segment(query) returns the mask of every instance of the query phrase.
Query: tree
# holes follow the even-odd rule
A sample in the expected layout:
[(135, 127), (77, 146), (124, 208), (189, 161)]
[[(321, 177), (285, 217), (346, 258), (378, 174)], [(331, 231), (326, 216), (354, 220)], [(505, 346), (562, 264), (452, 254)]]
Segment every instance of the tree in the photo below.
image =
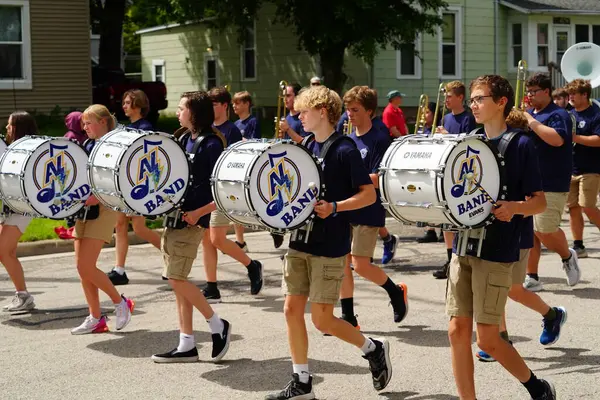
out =
[(122, 56), (121, 49), (123, 25), (127, 0), (90, 0), (90, 8), (92, 27), (97, 33), (101, 35), (99, 50), (99, 64), (109, 69), (120, 69)]
[(343, 72), (344, 54), (347, 49), (368, 63), (372, 63), (377, 53), (387, 47), (399, 48), (406, 45), (412, 45), (419, 33), (434, 34), (443, 21), (438, 12), (448, 6), (444, 0), (303, 0), (256, 0), (252, 2), (244, 0), (146, 0), (154, 2), (157, 7), (168, 7), (172, 17), (180, 22), (204, 19), (206, 23), (218, 28), (224, 28), (231, 25), (237, 27), (240, 43), (245, 38), (247, 26), (253, 21), (262, 5), (266, 3), (274, 4), (276, 8), (276, 21), (284, 24), (292, 29), (298, 38), (298, 48), (306, 51), (313, 56), (319, 56), (326, 86), (340, 92), (347, 78)]

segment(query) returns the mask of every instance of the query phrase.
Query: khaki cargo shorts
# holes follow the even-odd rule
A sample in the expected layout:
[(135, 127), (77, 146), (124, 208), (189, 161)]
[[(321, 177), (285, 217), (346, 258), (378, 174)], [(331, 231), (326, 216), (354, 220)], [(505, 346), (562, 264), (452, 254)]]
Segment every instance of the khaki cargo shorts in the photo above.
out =
[(569, 194), (567, 204), (569, 208), (577, 207), (578, 206), (588, 208), (595, 208), (597, 203), (597, 198), (600, 187), (600, 174), (584, 174), (577, 176), (572, 176)]
[(522, 285), (524, 281), (526, 276), (527, 266), (530, 250), (531, 249), (521, 249), (520, 251), (519, 262), (514, 263), (513, 267), (512, 278), (512, 285)]
[(547, 204), (546, 210), (542, 213), (534, 215), (534, 230), (541, 233), (553, 233), (559, 230), (562, 217), (569, 193), (551, 192), (546, 192), (545, 196)]
[(180, 229), (166, 228), (163, 232), (161, 240), (161, 249), (165, 265), (163, 271), (162, 275), (168, 278), (178, 280), (187, 280), (192, 268), (193, 263), (197, 255), (198, 249), (204, 235), (205, 229), (199, 226), (190, 226)]
[(329, 304), (336, 304), (338, 300), (341, 286), (344, 275), (344, 269), (346, 260), (346, 256), (334, 258), (317, 256), (291, 249), (289, 249), (284, 258), (282, 289), (286, 295), (297, 295), (308, 296), (312, 303)]
[(228, 218), (226, 217), (224, 213), (219, 210), (216, 210), (211, 212), (210, 223), (210, 227), (227, 227), (233, 222)]
[(447, 285), (446, 304), (446, 313), (451, 317), (471, 317), (478, 323), (496, 325), (500, 324), (508, 296), (508, 292), (512, 283), (512, 271), (514, 263), (508, 263), (492, 262), (469, 256), (460, 257), (454, 254), (451, 260)]
[(79, 239), (85, 238), (102, 240), (106, 243), (110, 243), (112, 239), (113, 234), (119, 213), (100, 204), (99, 207), (99, 214), (97, 218), (92, 220), (77, 220), (75, 225), (74, 236)]
[(351, 252), (351, 256), (367, 257), (371, 258), (373, 256), (377, 241), (378, 235), (379, 227), (375, 227), (363, 225), (352, 225), (351, 233), (352, 237)]

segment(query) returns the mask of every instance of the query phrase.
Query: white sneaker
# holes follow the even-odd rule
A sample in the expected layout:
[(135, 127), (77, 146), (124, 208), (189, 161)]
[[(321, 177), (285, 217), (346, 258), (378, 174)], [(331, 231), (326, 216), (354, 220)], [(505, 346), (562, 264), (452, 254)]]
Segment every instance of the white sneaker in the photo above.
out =
[(28, 293), (15, 293), (15, 295), (10, 303), (3, 307), (3, 311), (10, 312), (18, 312), (27, 311), (31, 310), (35, 308), (34, 298)]
[(568, 286), (575, 286), (579, 281), (581, 277), (581, 272), (579, 268), (578, 261), (578, 257), (576, 251), (570, 247), (571, 258), (567, 261), (563, 261), (563, 269), (565, 272), (567, 278), (567, 282)]
[(523, 287), (528, 290), (534, 292), (542, 291), (543, 289), (543, 285), (540, 280), (537, 280), (527, 275), (523, 284)]
[(135, 304), (132, 300), (127, 298), (122, 295), (122, 301), (115, 307), (116, 321), (116, 329), (120, 330), (127, 326), (131, 319), (131, 317)]
[(81, 325), (71, 330), (72, 335), (81, 335), (86, 334), (107, 332), (109, 330), (107, 323), (108, 318), (105, 316), (101, 316), (100, 320), (96, 320), (92, 315), (88, 315), (84, 321)]

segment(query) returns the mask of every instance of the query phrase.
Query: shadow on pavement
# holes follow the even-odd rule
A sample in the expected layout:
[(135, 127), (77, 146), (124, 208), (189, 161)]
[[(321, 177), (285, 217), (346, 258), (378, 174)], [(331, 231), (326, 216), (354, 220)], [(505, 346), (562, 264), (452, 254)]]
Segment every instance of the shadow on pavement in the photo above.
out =
[(562, 289), (558, 290), (546, 289), (545, 290), (554, 294), (569, 296), (574, 296), (581, 299), (600, 299), (600, 288), (587, 287), (585, 288)]
[(550, 356), (542, 357), (524, 357), (528, 361), (535, 361), (548, 364), (551, 364), (546, 367), (536, 369), (536, 373), (539, 371), (551, 371), (561, 369), (570, 368), (570, 370), (561, 372), (556, 374), (570, 374), (574, 373), (593, 374), (598, 374), (600, 371), (600, 356), (591, 354), (581, 354), (593, 351), (589, 349), (577, 348), (566, 348), (553, 347), (544, 350), (554, 354)]
[(390, 400), (456, 400), (460, 398), (458, 397), (446, 394), (422, 395), (420, 397), (419, 393), (406, 391), (404, 392), (399, 392), (379, 393), (384, 398)]

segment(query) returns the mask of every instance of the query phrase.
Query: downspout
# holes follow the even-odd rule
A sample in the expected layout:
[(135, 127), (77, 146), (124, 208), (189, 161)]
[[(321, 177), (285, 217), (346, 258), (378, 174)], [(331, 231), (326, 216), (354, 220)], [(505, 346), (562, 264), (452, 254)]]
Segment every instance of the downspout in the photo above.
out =
[(494, 0), (494, 58), (494, 74), (498, 75), (498, 51), (499, 43), (498, 45), (499, 31), (499, 24), (498, 20), (499, 16), (499, 5), (498, 0)]

